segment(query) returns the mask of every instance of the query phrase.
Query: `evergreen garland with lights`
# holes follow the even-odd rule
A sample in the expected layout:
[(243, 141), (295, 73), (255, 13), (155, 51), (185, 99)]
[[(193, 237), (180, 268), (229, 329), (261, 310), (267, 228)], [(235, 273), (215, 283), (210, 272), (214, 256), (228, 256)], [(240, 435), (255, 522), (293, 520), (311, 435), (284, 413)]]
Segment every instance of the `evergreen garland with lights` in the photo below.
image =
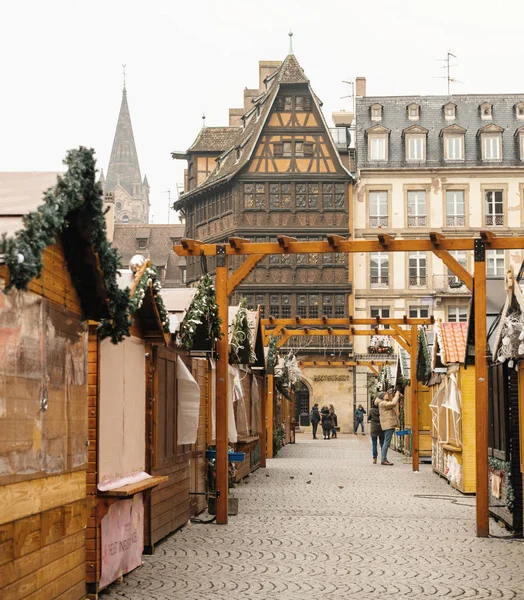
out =
[[(114, 343), (121, 341), (124, 336), (129, 336), (131, 322), (129, 289), (121, 290), (117, 283), (118, 268), (121, 267), (119, 254), (108, 242), (104, 212), (102, 187), (96, 180), (96, 163), (93, 150), (81, 147), (67, 153), (64, 163), (68, 168), (64, 176), (58, 176), (56, 185), (44, 193), (42, 204), (35, 211), (23, 216), (23, 228), (12, 237), (8, 238), (4, 235), (0, 241), (0, 253), (4, 254), (9, 273), (9, 287), (13, 286), (19, 289), (26, 289), (31, 280), (41, 275), (43, 264), (43, 253), (45, 248), (55, 243), (58, 234), (68, 227), (68, 221), (72, 213), (80, 213), (83, 228), (93, 249), (98, 255), (109, 311), (111, 318), (100, 322), (100, 332), (102, 337), (110, 336)], [(75, 253), (65, 249), (69, 269), (73, 283), (78, 287), (84, 278), (81, 263), (75, 259)], [(86, 313), (85, 318), (93, 316)]]
[(511, 482), (511, 470), (510, 463), (493, 457), (488, 457), (489, 471), (494, 474), (499, 475), (505, 486), (505, 504), (507, 509), (510, 510), (514, 507), (515, 495)]
[(246, 363), (246, 358), (251, 365), (257, 361), (252, 346), (251, 339), (252, 335), (248, 320), (247, 303), (247, 299), (244, 298), (240, 301), (238, 310), (231, 325), (231, 339), (229, 347), (229, 358), (231, 363), (238, 364)]
[(163, 331), (168, 334), (170, 333), (169, 324), (169, 315), (160, 294), (162, 287), (158, 277), (158, 270), (152, 265), (145, 269), (138, 282), (135, 288), (134, 293), (130, 300), (131, 307), (133, 313), (141, 308), (147, 289), (151, 286), (152, 292), (159, 314)]
[(220, 327), (222, 321), (218, 314), (218, 306), (216, 300), (216, 292), (211, 277), (206, 273), (199, 281), (196, 294), (193, 299), (181, 324), (181, 332), (177, 340), (177, 344), (189, 350), (193, 347), (195, 335), (199, 325), (205, 325), (206, 329), (207, 338), (215, 342), (223, 336)]

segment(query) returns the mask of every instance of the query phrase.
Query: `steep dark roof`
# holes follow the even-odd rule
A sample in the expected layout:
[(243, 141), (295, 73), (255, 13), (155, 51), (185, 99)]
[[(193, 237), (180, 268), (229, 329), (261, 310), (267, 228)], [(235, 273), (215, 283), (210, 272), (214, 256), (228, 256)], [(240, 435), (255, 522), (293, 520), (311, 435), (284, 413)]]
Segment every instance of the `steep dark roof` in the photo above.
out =
[[(185, 258), (179, 257), (172, 251), (173, 239), (181, 239), (184, 235), (185, 226), (183, 224), (165, 225), (150, 224), (152, 225), (115, 224), (112, 247), (116, 247), (122, 256), (122, 262), (125, 267), (134, 255), (139, 254), (149, 259), (157, 268), (166, 270), (166, 276), (163, 286), (168, 287), (183, 286), (181, 267), (185, 266)], [(137, 239), (147, 239), (147, 248), (138, 247)]]
[(242, 131), (242, 127), (203, 127), (200, 131), (195, 141), (189, 149), (188, 152), (218, 152), (222, 153), (234, 144), (239, 135)]
[[(217, 167), (204, 182), (194, 189), (181, 196), (180, 200), (175, 203), (174, 208), (180, 208), (188, 198), (209, 188), (228, 181), (242, 169), (250, 160), (254, 149), (265, 124), (281, 85), (307, 85), (316, 103), (322, 120), (323, 116), (320, 107), (320, 102), (309, 86), (309, 81), (294, 55), (290, 54), (286, 58), (277, 72), (266, 79), (268, 89), (256, 98), (253, 107), (248, 110), (243, 117), (246, 124), (245, 128), (240, 130), (237, 136), (230, 145), (217, 159), (218, 163)], [(199, 137), (190, 150), (198, 143)]]

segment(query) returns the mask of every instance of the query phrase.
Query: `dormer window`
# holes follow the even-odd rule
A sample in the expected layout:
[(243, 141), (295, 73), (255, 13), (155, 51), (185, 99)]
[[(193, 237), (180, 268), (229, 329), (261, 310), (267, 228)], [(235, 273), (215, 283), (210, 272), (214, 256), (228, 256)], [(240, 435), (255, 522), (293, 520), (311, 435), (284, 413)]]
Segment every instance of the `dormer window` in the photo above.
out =
[(455, 124), (453, 124), (443, 129), (440, 134), (443, 139), (443, 152), (445, 161), (463, 161), (465, 153), (465, 129)]
[(241, 148), (240, 146), (235, 148), (236, 158), (236, 162), (238, 163), (241, 157)]
[(406, 154), (406, 161), (416, 161), (418, 162), (425, 161), (426, 157), (426, 138), (428, 131), (424, 128), (418, 125), (414, 125), (404, 130)]
[(137, 239), (137, 248), (140, 250), (146, 249), (147, 247), (147, 239), (145, 238), (141, 238)]
[(480, 110), (481, 118), (484, 120), (491, 120), (492, 118), (492, 105), (488, 103), (484, 103), (480, 105)]
[(450, 103), (445, 104), (443, 108), (444, 110), (444, 115), (446, 120), (454, 120), (456, 117), (456, 108), (457, 108), (455, 104), (450, 102)]
[(379, 121), (382, 120), (383, 107), (379, 104), (375, 104), (371, 106), (371, 119), (375, 121)]
[(515, 133), (515, 137), (517, 138), (518, 146), (518, 151), (519, 159), (524, 162), (524, 126), (518, 129)]
[(524, 120), (524, 102), (520, 102), (516, 104), (515, 108), (516, 114), (516, 118)]
[(408, 118), (413, 121), (418, 120), (420, 115), (420, 107), (416, 104), (411, 104), (407, 106), (408, 114)]
[(480, 134), (482, 159), (485, 161), (500, 161), (502, 158), (502, 136), (503, 128), (494, 124), (490, 124), (479, 130), (478, 135)]
[(368, 161), (388, 161), (388, 143), (390, 130), (380, 125), (375, 125), (366, 131), (366, 134), (368, 142)]

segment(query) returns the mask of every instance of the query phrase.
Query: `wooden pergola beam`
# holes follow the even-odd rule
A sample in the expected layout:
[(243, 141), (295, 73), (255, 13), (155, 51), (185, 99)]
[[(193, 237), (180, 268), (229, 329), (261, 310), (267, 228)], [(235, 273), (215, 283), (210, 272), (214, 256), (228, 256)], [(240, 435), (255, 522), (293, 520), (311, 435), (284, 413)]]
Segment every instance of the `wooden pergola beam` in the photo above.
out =
[(429, 235), (431, 242), (434, 247), (432, 251), (437, 257), (441, 259), (444, 263), (466, 286), (471, 292), (473, 289), (473, 279), (471, 275), (455, 258), (450, 255), (448, 250), (443, 248), (443, 247), (447, 240), (443, 234), (436, 232), (431, 232)]
[(410, 332), (411, 331), (402, 329), (400, 326), (395, 324), (391, 326), (392, 328), (405, 343), (407, 347), (411, 346)]
[[(244, 261), (234, 272), (229, 278), (227, 282), (227, 293), (229, 297), (237, 286), (243, 281), (260, 261), (266, 257), (263, 253), (258, 255), (249, 255)], [(239, 238), (230, 238), (233, 239), (241, 239)], [(240, 248), (243, 246), (240, 243)]]
[[(359, 253), (380, 252), (384, 250), (384, 245), (378, 240), (353, 240), (339, 241), (335, 250), (327, 241), (308, 242), (298, 241), (288, 236), (277, 236), (281, 241), (273, 242), (255, 242), (243, 243), (240, 249), (236, 249), (227, 244), (226, 249), (227, 255), (278, 254), (323, 253), (345, 252), (350, 253)], [(174, 245), (173, 249), (178, 256), (193, 256), (197, 255), (212, 256), (216, 255), (217, 249), (222, 244), (204, 244), (197, 240), (183, 239), (180, 245)], [(388, 252), (398, 252), (421, 251), (431, 252), (436, 248), (431, 239), (394, 239), (387, 244)], [(520, 236), (502, 237), (489, 236), (487, 231), (490, 249), (503, 249), (507, 250), (524, 248), (524, 237)], [(474, 250), (474, 238), (445, 238), (439, 241), (438, 248), (444, 250)]]
[(332, 247), (338, 249), (339, 246), (341, 242), (345, 242), (346, 238), (343, 237), (338, 235), (332, 234), (328, 234), (327, 236), (328, 244)]
[(319, 326), (323, 326), (327, 325), (348, 327), (354, 325), (373, 325), (377, 324), (384, 325), (424, 325), (428, 326), (434, 324), (434, 318), (384, 318), (380, 317), (376, 318), (356, 318), (351, 317), (341, 318), (303, 318), (299, 317), (284, 319), (271, 317), (260, 319), (263, 326), (273, 325), (294, 326), (298, 325)]

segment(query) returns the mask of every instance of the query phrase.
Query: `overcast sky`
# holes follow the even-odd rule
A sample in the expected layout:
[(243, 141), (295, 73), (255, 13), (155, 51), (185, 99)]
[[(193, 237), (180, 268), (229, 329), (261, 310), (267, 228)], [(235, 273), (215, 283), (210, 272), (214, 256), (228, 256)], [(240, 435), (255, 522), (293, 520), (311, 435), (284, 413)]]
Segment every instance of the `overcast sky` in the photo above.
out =
[(365, 75), (368, 95), (446, 94), (446, 84), (438, 58), (444, 58), (449, 48), (459, 57), (453, 75), (464, 83), (453, 86), (454, 93), (524, 93), (522, 25), (524, 13), (523, 0), (506, 0), (497, 3), (468, 0), (415, 2), (394, 0), (147, 0), (19, 0), (0, 3), (0, 170), (59, 170), (66, 151), (81, 144), (96, 149), (99, 167), (107, 169), (121, 98), (122, 63), (126, 63), (128, 98), (142, 174), (147, 174), (151, 188), (153, 222), (167, 222), (168, 189), (176, 199), (177, 184), (182, 184), (184, 163), (170, 159), (170, 151), (187, 149), (199, 131), (205, 111), (207, 125), (227, 125), (229, 107), (242, 106), (243, 87), (258, 87), (258, 60), (283, 60), (287, 53), (289, 28), (294, 31), (294, 52), (323, 103), (328, 122), (332, 111), (350, 107), (347, 100), (339, 99), (349, 91), (342, 81)]

